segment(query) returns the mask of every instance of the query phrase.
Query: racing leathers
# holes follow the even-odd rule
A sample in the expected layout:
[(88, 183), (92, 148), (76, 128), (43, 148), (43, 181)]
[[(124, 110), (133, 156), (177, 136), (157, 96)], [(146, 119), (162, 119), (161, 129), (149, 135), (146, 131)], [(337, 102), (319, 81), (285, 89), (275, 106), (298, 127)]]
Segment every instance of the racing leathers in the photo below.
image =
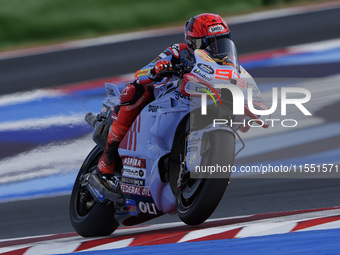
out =
[(98, 168), (101, 174), (105, 176), (113, 176), (116, 171), (116, 175), (120, 175), (120, 171), (122, 163), (118, 153), (118, 148), (120, 143), (143, 108), (152, 101), (154, 100), (153, 89), (159, 82), (163, 82), (170, 79), (170, 77), (162, 77), (161, 72), (155, 72), (155, 67), (162, 66), (167, 63), (173, 66), (181, 64), (187, 67), (193, 66), (195, 63), (195, 58), (184, 43), (182, 44), (175, 44), (169, 47), (147, 65), (135, 73), (135, 80), (131, 83), (126, 85), (121, 94), (120, 103), (119, 107), (116, 107), (115, 112), (117, 116), (116, 120), (112, 123), (108, 133), (108, 137), (104, 152), (98, 163)]

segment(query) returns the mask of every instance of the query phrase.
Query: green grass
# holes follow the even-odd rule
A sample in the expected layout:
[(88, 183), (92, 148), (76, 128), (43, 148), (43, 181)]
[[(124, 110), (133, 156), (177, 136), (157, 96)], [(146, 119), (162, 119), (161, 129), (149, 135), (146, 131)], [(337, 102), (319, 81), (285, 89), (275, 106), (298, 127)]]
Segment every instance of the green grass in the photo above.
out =
[(191, 17), (203, 12), (210, 12), (217, 13), (221, 15), (231, 15), (258, 10), (264, 3), (269, 4), (272, 2), (279, 4), (283, 2), (293, 0), (170, 0), (72, 0), (0, 0), (0, 49), (6, 49), (50, 43), (78, 38), (83, 38), (115, 33), (127, 32), (141, 29), (183, 24)]

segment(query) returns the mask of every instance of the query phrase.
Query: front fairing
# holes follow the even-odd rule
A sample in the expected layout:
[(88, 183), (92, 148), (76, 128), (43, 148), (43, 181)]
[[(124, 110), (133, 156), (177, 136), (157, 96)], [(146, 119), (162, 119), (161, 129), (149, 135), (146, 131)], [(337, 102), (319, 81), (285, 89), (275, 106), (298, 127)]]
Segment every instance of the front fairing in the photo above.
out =
[(190, 74), (184, 75), (184, 81), (181, 88), (181, 91), (184, 95), (194, 97), (201, 97), (201, 93), (206, 93), (211, 94), (211, 98), (215, 98), (218, 99), (218, 95), (220, 95), (220, 91), (218, 88), (220, 84), (225, 84), (234, 86), (238, 88), (242, 91), (245, 106), (248, 106), (248, 95), (250, 88), (252, 93), (252, 100), (254, 107), (260, 110), (268, 109), (267, 105), (264, 102), (263, 97), (253, 77), (241, 66), (239, 64), (236, 48), (232, 40), (225, 38), (222, 40), (218, 40), (219, 44), (212, 50), (213, 46), (203, 50), (201, 49), (195, 50), (196, 63)]

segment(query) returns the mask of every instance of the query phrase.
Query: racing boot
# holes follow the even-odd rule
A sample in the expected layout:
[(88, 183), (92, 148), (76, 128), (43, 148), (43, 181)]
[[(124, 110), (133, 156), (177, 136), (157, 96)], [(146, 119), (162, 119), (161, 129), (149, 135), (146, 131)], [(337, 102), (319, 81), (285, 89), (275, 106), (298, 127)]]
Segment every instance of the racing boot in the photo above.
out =
[(123, 199), (123, 195), (121, 191), (119, 182), (120, 182), (121, 177), (122, 161), (119, 155), (118, 150), (119, 145), (124, 136), (127, 132), (120, 132), (119, 128), (115, 127), (113, 124), (110, 128), (108, 135), (108, 140), (105, 147), (103, 154), (99, 160), (97, 167), (92, 173), (90, 180), (90, 185), (110, 199), (112, 201), (120, 203)]
[(106, 146), (102, 156), (99, 161), (97, 170), (93, 174), (98, 177), (101, 184), (109, 190), (115, 193), (121, 193), (119, 183), (121, 176), (122, 162), (118, 152), (118, 149), (120, 142), (107, 142)]
[(87, 185), (88, 189), (92, 195), (93, 197), (97, 198), (98, 201), (105, 204), (109, 202), (108, 199), (113, 202), (118, 204), (121, 205), (124, 203), (124, 197), (121, 191), (119, 186), (120, 178), (116, 176), (112, 176), (104, 175), (101, 174), (97, 167), (96, 168), (96, 169), (92, 171), (91, 178), (90, 176), (89, 182)]

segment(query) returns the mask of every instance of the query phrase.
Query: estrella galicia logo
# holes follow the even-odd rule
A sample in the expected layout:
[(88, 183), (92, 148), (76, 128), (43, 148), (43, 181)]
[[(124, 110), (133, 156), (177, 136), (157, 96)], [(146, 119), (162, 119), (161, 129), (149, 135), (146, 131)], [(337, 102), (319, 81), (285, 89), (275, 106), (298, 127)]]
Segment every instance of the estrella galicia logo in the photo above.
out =
[(196, 65), (200, 68), (199, 69), (209, 74), (214, 74), (214, 71), (211, 66), (204, 64), (200, 63)]

